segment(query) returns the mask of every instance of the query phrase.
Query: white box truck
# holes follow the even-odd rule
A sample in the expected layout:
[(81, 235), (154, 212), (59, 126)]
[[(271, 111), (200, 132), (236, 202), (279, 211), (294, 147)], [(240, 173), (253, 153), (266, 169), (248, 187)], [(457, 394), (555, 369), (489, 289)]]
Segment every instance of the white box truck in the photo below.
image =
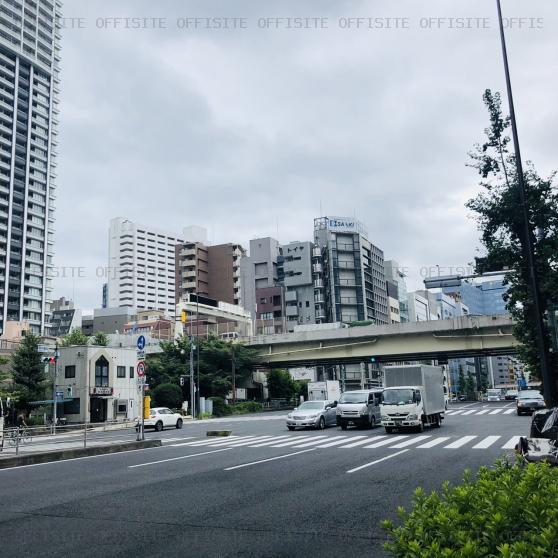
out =
[(444, 417), (445, 405), (443, 369), (439, 366), (426, 365), (386, 366), (384, 372), (384, 389), (382, 393), (381, 414), (381, 423), (388, 434), (395, 429), (413, 429), (420, 432), (426, 426), (440, 427)]
[(339, 380), (326, 380), (328, 381), (314, 382), (310, 382), (308, 385), (308, 401), (325, 400), (338, 401), (341, 394)]

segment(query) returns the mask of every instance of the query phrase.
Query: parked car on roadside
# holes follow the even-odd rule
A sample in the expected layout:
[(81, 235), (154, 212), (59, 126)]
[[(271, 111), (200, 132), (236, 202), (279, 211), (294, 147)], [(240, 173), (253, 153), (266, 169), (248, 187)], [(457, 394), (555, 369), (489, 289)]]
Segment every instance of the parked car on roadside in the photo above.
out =
[(457, 397), (458, 401), (467, 401), (467, 395), (465, 394), (459, 394)]
[(336, 413), (337, 401), (325, 400), (313, 400), (304, 402), (287, 415), (286, 425), (289, 430), (295, 430), (296, 427), (323, 429), (327, 426), (336, 426)]
[(535, 411), (545, 408), (545, 402), (541, 393), (537, 390), (520, 390), (516, 401), (517, 411), (517, 415), (521, 415), (525, 413), (532, 413)]
[[(144, 428), (153, 428), (157, 431), (161, 431), (165, 427), (174, 427), (178, 429), (182, 428), (183, 424), (183, 417), (178, 413), (174, 412), (168, 408), (161, 407), (158, 407), (150, 409), (150, 417), (144, 420)], [(139, 421), (142, 419), (138, 419), (138, 427), (139, 425)]]

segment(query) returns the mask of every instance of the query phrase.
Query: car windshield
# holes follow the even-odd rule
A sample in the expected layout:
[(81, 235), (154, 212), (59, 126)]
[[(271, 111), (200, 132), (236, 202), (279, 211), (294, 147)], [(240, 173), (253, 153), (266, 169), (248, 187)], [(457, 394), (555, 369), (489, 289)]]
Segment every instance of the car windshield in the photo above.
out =
[(344, 392), (341, 396), (338, 403), (356, 403), (354, 404), (363, 403), (367, 403), (367, 394), (360, 392)]
[(324, 405), (324, 403), (320, 401), (316, 402), (316, 401), (312, 402), (305, 402), (301, 404), (298, 408), (298, 410), (308, 410), (323, 409)]
[(496, 396), (500, 395), (500, 391), (498, 390), (488, 390), (487, 393), (488, 396)]
[(383, 404), (388, 405), (401, 405), (406, 404), (413, 403), (413, 389), (391, 389), (383, 391)]
[(520, 392), (519, 392), (518, 396), (520, 399), (529, 398), (542, 398), (542, 396), (540, 392), (536, 390), (525, 390)]

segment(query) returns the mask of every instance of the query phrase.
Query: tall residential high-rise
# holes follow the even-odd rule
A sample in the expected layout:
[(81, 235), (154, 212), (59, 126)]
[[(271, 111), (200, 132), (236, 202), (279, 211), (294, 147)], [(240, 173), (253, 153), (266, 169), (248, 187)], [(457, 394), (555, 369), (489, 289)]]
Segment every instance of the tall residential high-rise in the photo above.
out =
[(295, 325), (306, 325), (315, 323), (315, 302), (312, 269), (312, 258), (313, 244), (309, 242), (302, 242), (296, 241), (280, 247), (281, 254), (278, 260), (278, 281), (284, 288), (285, 308), (287, 331), (292, 332)]
[(121, 307), (164, 311), (171, 316), (175, 316), (175, 260), (175, 245), (183, 243), (183, 239), (171, 233), (136, 223), (128, 219), (119, 217), (110, 220), (109, 237), (108, 302), (108, 308)]
[(31, 332), (49, 334), (51, 285), (49, 277), (52, 268), (54, 211), (57, 145), (60, 44), (60, 20), (61, 2), (57, 0), (5, 0), (0, 5), (0, 306), (0, 330), (4, 332), (6, 321), (28, 321)]
[(176, 247), (176, 302), (185, 298), (188, 293), (195, 293), (222, 302), (242, 306), (242, 299), (240, 269), (240, 263), (246, 254), (244, 248), (238, 244), (229, 243), (220, 245), (208, 246), (201, 242), (188, 241)]
[(314, 220), (314, 239), (315, 245), (313, 271), (315, 284), (316, 306), (316, 319), (317, 323), (332, 322), (342, 322), (346, 323), (369, 320), (379, 325), (389, 323), (389, 316), (383, 251), (370, 242), (364, 225), (353, 218), (341, 217), (321, 217)]

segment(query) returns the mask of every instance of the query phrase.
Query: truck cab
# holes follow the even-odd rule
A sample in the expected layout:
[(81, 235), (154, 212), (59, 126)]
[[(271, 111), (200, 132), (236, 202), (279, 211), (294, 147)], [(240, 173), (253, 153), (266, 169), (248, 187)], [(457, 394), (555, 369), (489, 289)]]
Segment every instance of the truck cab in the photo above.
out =
[(380, 424), (381, 418), (380, 406), (382, 390), (356, 390), (354, 391), (347, 391), (342, 394), (338, 400), (336, 420), (337, 418), (337, 424), (342, 430), (346, 430), (349, 425), (361, 426), (371, 428)]

